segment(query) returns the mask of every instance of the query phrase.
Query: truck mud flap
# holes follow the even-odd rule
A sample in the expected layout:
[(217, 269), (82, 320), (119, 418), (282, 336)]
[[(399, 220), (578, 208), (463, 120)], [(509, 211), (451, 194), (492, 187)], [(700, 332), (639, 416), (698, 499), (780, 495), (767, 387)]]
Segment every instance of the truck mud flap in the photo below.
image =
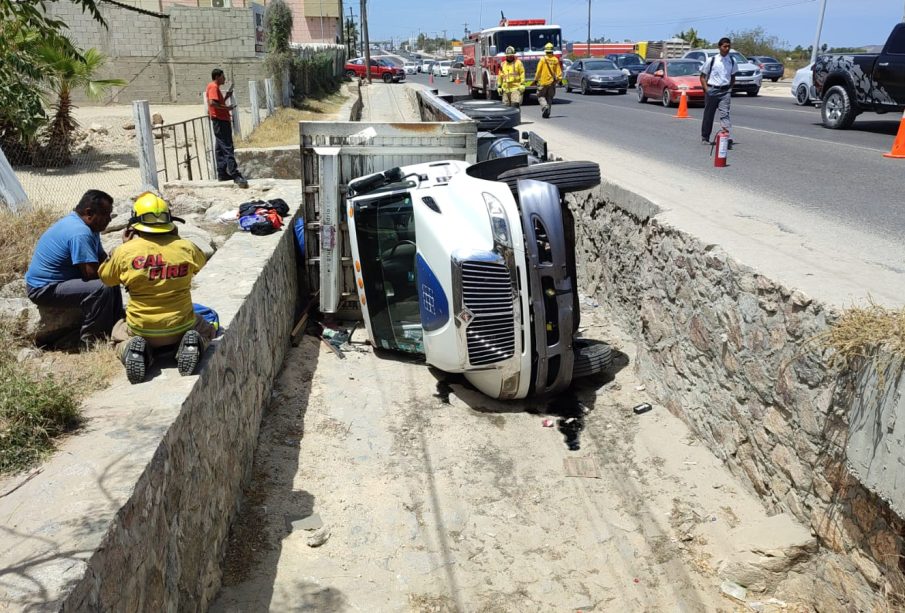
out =
[(574, 281), (569, 274), (567, 244), (561, 210), (559, 189), (551, 183), (532, 180), (520, 180), (517, 184), (517, 193), (521, 209), (527, 259), (536, 359), (533, 370), (534, 392), (540, 395), (557, 393), (566, 390), (572, 381), (574, 361), (573, 342), (573, 307), (575, 290)]

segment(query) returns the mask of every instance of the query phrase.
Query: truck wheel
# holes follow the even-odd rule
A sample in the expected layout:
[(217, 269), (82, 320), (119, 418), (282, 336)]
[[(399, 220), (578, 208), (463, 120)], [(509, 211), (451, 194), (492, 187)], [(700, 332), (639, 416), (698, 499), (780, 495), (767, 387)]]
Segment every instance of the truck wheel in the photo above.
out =
[(609, 369), (612, 365), (614, 356), (612, 347), (605, 343), (588, 339), (575, 339), (573, 345), (574, 356), (573, 373), (573, 379), (599, 374)]
[(795, 96), (796, 100), (796, 105), (803, 106), (807, 104), (809, 100), (809, 96), (808, 89), (806, 85), (802, 83), (797, 87)]
[(822, 120), (824, 127), (831, 129), (848, 129), (853, 123), (856, 116), (849, 94), (845, 87), (840, 85), (835, 85), (828, 90), (824, 97), (821, 108)]
[(353, 79), (357, 76), (354, 70), (346, 70), (345, 75), (348, 78)]
[(568, 162), (547, 162), (507, 171), (500, 174), (499, 180), (507, 183), (513, 191), (517, 190), (517, 182), (521, 179), (532, 179), (546, 182), (554, 185), (563, 193), (587, 190), (599, 185), (601, 181), (600, 168), (597, 163), (586, 161)]
[(389, 73), (384, 73), (383, 77), (382, 75), (382, 80), (386, 83), (391, 83), (393, 79), (393, 75)]

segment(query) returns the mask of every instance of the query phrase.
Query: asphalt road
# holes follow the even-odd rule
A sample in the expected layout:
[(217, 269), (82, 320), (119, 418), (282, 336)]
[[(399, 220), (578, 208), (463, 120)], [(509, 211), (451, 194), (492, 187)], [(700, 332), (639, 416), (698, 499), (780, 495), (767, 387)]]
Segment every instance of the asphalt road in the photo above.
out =
[[(822, 128), (819, 109), (796, 106), (791, 98), (737, 95), (732, 101), (735, 148), (729, 155), (729, 169), (713, 169), (710, 147), (700, 145), (700, 123), (703, 107), (690, 107), (691, 120), (674, 119), (675, 108), (667, 109), (657, 102), (638, 103), (635, 88), (625, 95), (599, 94), (588, 96), (558, 90), (552, 117), (544, 121), (536, 104), (523, 105), (523, 124), (540, 126), (549, 120), (578, 138), (605, 142), (638, 156), (665, 163), (697, 177), (719, 182), (844, 223), (861, 231), (897, 239), (905, 234), (905, 209), (902, 205), (905, 182), (905, 160), (885, 159), (882, 154), (889, 151), (899, 125), (900, 115), (862, 114), (850, 130), (839, 131)], [(447, 91), (465, 94), (464, 85), (455, 86), (442, 78), (433, 85)], [(579, 148), (561, 154), (572, 159), (581, 157)], [(427, 83), (426, 75), (408, 76), (410, 81)]]

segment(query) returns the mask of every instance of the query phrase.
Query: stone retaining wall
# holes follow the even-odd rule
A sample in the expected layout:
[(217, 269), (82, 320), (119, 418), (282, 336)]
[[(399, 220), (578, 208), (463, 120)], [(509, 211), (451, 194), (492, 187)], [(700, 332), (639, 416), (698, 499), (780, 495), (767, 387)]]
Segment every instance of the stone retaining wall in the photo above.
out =
[[(4, 530), (0, 537), (0, 610), (127, 611), (204, 611), (219, 589), (222, 558), (230, 525), (238, 510), (243, 485), (248, 483), (263, 407), (269, 402), (273, 380), (281, 368), (296, 310), (298, 294), (296, 248), (291, 222), (283, 232), (263, 237), (240, 232), (232, 236), (194, 280), (193, 300), (216, 308), (225, 332), (206, 353), (198, 376), (180, 378), (173, 367), (162, 371), (153, 365), (148, 382), (129, 386), (124, 376), (86, 402), (87, 428), (69, 439), (31, 478), (19, 477), (3, 481)], [(266, 193), (268, 198), (283, 197), (296, 212), (301, 199), (300, 187), (283, 185)]]
[(846, 467), (846, 443), (849, 433), (849, 415), (863, 374), (845, 376), (824, 366), (828, 355), (814, 339), (833, 321), (835, 314), (800, 291), (783, 287), (730, 257), (721, 250), (657, 220), (657, 206), (610, 183), (596, 190), (568, 196), (576, 218), (580, 288), (612, 313), (638, 338), (638, 355), (633, 360), (654, 397), (693, 428), (697, 435), (776, 512), (789, 512), (810, 526), (827, 548), (847, 554), (847, 562), (823, 575), (837, 602), (866, 602), (890, 593), (905, 594), (901, 567), (903, 523), (886, 502), (867, 490)]

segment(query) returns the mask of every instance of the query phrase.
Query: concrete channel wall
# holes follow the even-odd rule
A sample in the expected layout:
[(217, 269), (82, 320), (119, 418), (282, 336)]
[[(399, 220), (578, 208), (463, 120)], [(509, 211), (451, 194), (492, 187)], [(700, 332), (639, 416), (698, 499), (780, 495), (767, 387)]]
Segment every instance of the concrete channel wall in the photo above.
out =
[[(219, 590), (222, 559), (231, 522), (241, 502), (242, 487), (250, 477), (261, 417), (287, 349), (298, 297), (296, 243), (291, 229), (267, 236), (238, 233), (232, 236), (194, 280), (193, 300), (216, 307), (225, 332), (206, 353), (198, 377), (179, 377), (174, 369), (153, 373), (149, 381), (132, 387), (123, 379), (91, 398), (86, 409), (88, 424), (32, 477), (4, 492), (4, 508), (10, 509), (0, 540), (0, 610), (60, 611), (204, 611)], [(288, 191), (272, 190), (268, 197), (284, 197), (296, 212), (301, 192), (295, 187)]]
[(726, 255), (718, 246), (705, 244), (682, 231), (658, 222), (656, 205), (613, 184), (605, 183), (596, 190), (568, 196), (576, 218), (581, 287), (637, 336), (639, 351), (635, 362), (650, 391), (668, 410), (690, 425), (702, 441), (777, 512), (790, 512), (810, 527), (828, 548), (846, 554), (864, 579), (841, 572), (826, 578), (841, 593), (863, 591), (865, 580), (877, 594), (903, 593), (903, 522), (887, 500), (903, 494), (894, 484), (903, 464), (902, 428), (894, 419), (903, 384), (892, 371), (886, 375), (886, 388), (878, 387), (869, 363), (862, 372), (846, 374), (825, 367), (829, 355), (816, 339), (837, 316), (818, 301), (776, 283)]

